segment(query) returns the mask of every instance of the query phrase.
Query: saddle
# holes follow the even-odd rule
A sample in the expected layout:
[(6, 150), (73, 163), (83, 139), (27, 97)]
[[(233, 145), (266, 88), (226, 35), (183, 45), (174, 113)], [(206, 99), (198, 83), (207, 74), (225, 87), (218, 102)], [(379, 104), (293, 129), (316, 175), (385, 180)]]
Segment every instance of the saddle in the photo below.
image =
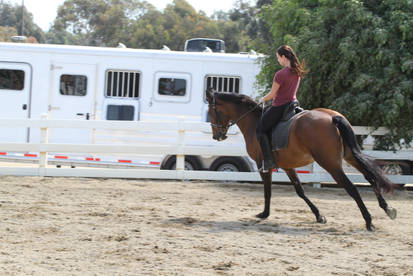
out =
[(280, 150), (285, 148), (288, 146), (289, 134), (292, 123), (299, 117), (309, 111), (307, 111), (300, 107), (298, 101), (294, 101), (287, 106), (283, 113), (282, 119), (280, 121), (272, 130), (271, 134), (272, 140), (272, 150)]

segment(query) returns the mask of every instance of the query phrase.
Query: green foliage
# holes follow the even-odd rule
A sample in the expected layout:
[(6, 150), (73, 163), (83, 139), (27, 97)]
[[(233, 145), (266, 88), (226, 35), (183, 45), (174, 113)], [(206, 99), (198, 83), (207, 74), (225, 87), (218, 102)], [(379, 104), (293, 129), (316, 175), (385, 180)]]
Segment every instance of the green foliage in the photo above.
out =
[(11, 37), (17, 35), (17, 30), (13, 27), (6, 27), (0, 26), (0, 41), (9, 42), (11, 42)]
[[(258, 48), (260, 43), (255, 43), (255, 38), (259, 38), (257, 30), (261, 28), (256, 17), (257, 9), (242, 0), (237, 1), (234, 9), (229, 12), (220, 11), (211, 17), (206, 16), (204, 12), (198, 12), (185, 0), (175, 0), (161, 12), (145, 1), (141, 0), (66, 0), (58, 9), (58, 14), (49, 31), (45, 34), (36, 26), (41, 33), (34, 36), (40, 41), (55, 44), (87, 45), (96, 46), (107, 46), (116, 47), (120, 42), (131, 48), (159, 49), (166, 45), (173, 50), (183, 50), (184, 42), (189, 38), (202, 37), (223, 39), (226, 43), (226, 52), (232, 52), (247, 51), (252, 48)], [(1, 36), (8, 36), (12, 30), (19, 30), (21, 14), (21, 7), (4, 4), (0, 11), (1, 17), (0, 26), (9, 27), (14, 29), (1, 29), (0, 41), (10, 40)], [(28, 21), (25, 25), (30, 29), (33, 24)], [(262, 5), (270, 0), (262, 0)], [(25, 16), (32, 19), (31, 14)]]
[(130, 1), (114, 0), (67, 0), (59, 7), (56, 19), (48, 35), (48, 41), (52, 43), (103, 46), (117, 46), (118, 42), (129, 43), (132, 26), (136, 19), (149, 10), (154, 8), (149, 3), (134, 0)]
[(390, 129), (390, 133), (379, 142), (379, 146), (388, 148), (400, 143), (401, 139), (406, 143), (411, 143), (413, 136), (412, 122), (413, 111), (413, 0), (388, 0), (380, 1), (366, 0), (362, 1), (352, 0), (295, 0), (289, 1), (275, 0), (273, 4), (265, 8), (262, 16), (270, 26), (274, 41), (260, 78), (260, 82), (270, 85), (275, 71), (279, 69), (275, 57), (276, 46), (289, 43), (296, 51), (299, 57), (307, 61), (310, 72), (302, 82), (298, 96), (301, 103), (307, 108), (324, 107), (334, 109), (342, 113), (355, 125), (384, 126)]
[(16, 5), (12, 5), (7, 2), (0, 2), (0, 41), (10, 41), (10, 37), (16, 35), (23, 35), (29, 38), (29, 42), (45, 42), (45, 35), (43, 31), (33, 22), (33, 15), (24, 8), (23, 12), (24, 14), (24, 25), (23, 34), (21, 34), (22, 26), (22, 10), (21, 6)]
[[(220, 17), (215, 19), (207, 17), (203, 12), (197, 12), (186, 0), (175, 0), (165, 8), (163, 12), (158, 11), (150, 4), (145, 1), (135, 0), (131, 1), (111, 0), (66, 0), (59, 8), (57, 17), (51, 30), (47, 35), (49, 43), (104, 46), (116, 46), (120, 42), (132, 48), (142, 48), (159, 49), (166, 45), (173, 50), (183, 50), (184, 42), (188, 39), (198, 37), (218, 38), (227, 42), (226, 47), (228, 52), (238, 52), (248, 47), (250, 40), (243, 30), (242, 15), (232, 21), (229, 14), (220, 11)], [(253, 7), (246, 6), (251, 12)]]

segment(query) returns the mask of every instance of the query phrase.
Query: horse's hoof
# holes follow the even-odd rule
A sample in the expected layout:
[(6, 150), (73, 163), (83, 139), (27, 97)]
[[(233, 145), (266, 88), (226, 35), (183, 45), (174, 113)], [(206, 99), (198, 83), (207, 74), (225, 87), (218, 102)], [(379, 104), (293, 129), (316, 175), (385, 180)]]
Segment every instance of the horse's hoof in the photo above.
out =
[(264, 212), (260, 213), (255, 216), (260, 219), (264, 219), (268, 218), (269, 214), (270, 213)]
[(368, 225), (366, 227), (369, 232), (374, 232), (376, 229), (374, 225), (372, 224)]
[(326, 218), (323, 216), (321, 216), (317, 218), (317, 223), (326, 224), (327, 222)]
[(389, 207), (388, 209), (387, 207), (386, 213), (393, 221), (397, 216), (397, 210), (394, 208)]

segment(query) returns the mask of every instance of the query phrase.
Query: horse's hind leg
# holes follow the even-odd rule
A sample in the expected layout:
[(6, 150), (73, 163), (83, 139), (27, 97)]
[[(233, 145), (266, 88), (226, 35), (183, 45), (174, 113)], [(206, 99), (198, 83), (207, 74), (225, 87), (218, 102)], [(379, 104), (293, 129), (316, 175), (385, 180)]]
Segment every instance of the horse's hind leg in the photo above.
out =
[[(391, 207), (389, 207), (387, 203), (383, 197), (380, 190), (375, 183), (370, 183), (372, 186), (375, 192), (379, 205), (391, 219), (395, 219), (397, 215), (397, 210)], [(360, 169), (359, 165), (352, 155), (349, 149), (348, 149), (345, 154), (344, 159), (352, 166), (361, 172), (361, 167)]]
[(318, 223), (326, 223), (327, 221), (325, 217), (321, 215), (318, 209), (308, 198), (305, 194), (302, 186), (294, 169), (286, 169), (285, 171), (287, 174), (289, 178), (294, 185), (296, 192), (300, 198), (302, 198), (308, 205), (311, 209), (315, 216)]
[(372, 224), (372, 220), (371, 216), (366, 207), (357, 189), (353, 183), (347, 177), (342, 169), (335, 171), (329, 171), (329, 172), (336, 181), (338, 185), (344, 187), (347, 192), (356, 202), (359, 208), (366, 223), (366, 227), (368, 231), (374, 231), (375, 229), (374, 225)]

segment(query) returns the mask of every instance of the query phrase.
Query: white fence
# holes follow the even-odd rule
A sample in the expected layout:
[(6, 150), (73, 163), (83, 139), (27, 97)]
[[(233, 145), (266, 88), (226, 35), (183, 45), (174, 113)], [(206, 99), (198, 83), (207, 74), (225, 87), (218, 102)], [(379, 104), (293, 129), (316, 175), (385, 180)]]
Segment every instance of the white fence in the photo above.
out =
[[(186, 133), (196, 131), (210, 131), (210, 125), (205, 123), (181, 121), (169, 122), (93, 121), (67, 120), (25, 119), (0, 119), (0, 127), (15, 128), (29, 127), (34, 128), (40, 128), (41, 132), (40, 143), (0, 143), (0, 151), (19, 152), (39, 152), (39, 165), (34, 167), (20, 166), (16, 164), (0, 167), (0, 175), (52, 176), (102, 177), (107, 178), (132, 178), (165, 179), (221, 180), (242, 181), (261, 181), (258, 172), (222, 172), (200, 171), (184, 171), (184, 155), (208, 155), (243, 156), (247, 155), (245, 148), (241, 149), (221, 146), (189, 146), (184, 143)], [(49, 152), (84, 153), (117, 154), (121, 153), (136, 154), (165, 154), (177, 156), (177, 170), (131, 169), (107, 168), (55, 168), (47, 165)], [(75, 128), (120, 130), (137, 131), (177, 131), (177, 140), (176, 144), (150, 146), (146, 145), (100, 144), (64, 144), (48, 143), (48, 133), (50, 128)], [(413, 160), (413, 151), (392, 152), (374, 151), (368, 151), (367, 154), (376, 158), (401, 160)], [(304, 183), (334, 182), (330, 175), (316, 168), (312, 173), (299, 175), (300, 180)], [(406, 184), (413, 183), (413, 175), (392, 175), (388, 177), (395, 183)], [(273, 174), (273, 181), (280, 182), (290, 182), (285, 173), (278, 172)], [(366, 183), (364, 177), (360, 174), (347, 174), (354, 183)], [(355, 127), (356, 134), (364, 135), (370, 134), (371, 129), (363, 127)], [(372, 134), (381, 136), (386, 130), (380, 129)]]

